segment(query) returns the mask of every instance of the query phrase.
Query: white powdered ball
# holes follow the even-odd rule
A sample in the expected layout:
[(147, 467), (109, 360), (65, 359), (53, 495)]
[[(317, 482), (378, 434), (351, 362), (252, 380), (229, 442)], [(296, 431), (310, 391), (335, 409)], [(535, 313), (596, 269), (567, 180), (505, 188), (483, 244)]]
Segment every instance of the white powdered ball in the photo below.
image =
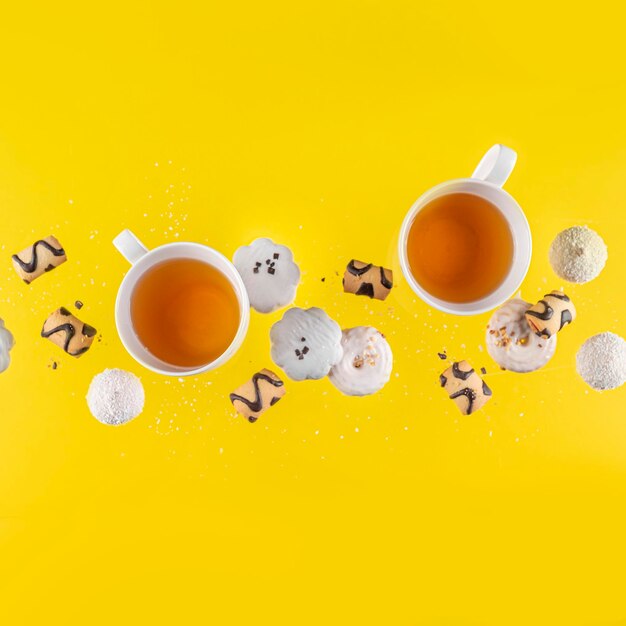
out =
[(132, 373), (119, 369), (106, 369), (101, 373), (95, 376), (90, 385), (87, 396), (87, 402), (92, 415), (103, 424), (118, 426), (126, 423), (138, 416), (143, 410), (145, 398), (144, 390), (141, 381)]
[(605, 332), (593, 336), (583, 343), (576, 356), (576, 365), (579, 375), (594, 389), (599, 391), (617, 388), (626, 382), (626, 341), (618, 335), (611, 332)]
[(608, 257), (607, 248), (602, 238), (593, 230), (585, 226), (574, 226), (559, 233), (552, 242), (549, 252), (549, 261), (557, 275), (568, 282), (582, 284), (590, 281), (598, 276), (604, 267)]

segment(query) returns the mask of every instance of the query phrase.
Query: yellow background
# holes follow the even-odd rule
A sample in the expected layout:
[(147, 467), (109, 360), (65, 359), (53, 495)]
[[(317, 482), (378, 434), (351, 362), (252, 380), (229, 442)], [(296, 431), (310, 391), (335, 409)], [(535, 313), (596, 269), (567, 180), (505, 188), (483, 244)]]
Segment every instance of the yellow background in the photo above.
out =
[[(4, 3), (0, 23), (0, 314), (17, 340), (10, 369), (0, 377), (0, 624), (210, 624), (613, 625), (626, 623), (625, 567), (626, 559), (626, 388), (601, 394), (589, 390), (574, 372), (575, 351), (588, 336), (608, 329), (624, 335), (625, 199), (626, 146), (623, 11), (599, 1), (579, 12), (572, 3), (360, 1), (354, 2), (188, 3)], [(252, 315), (249, 337), (237, 356), (217, 372), (181, 382), (145, 372), (123, 351), (112, 319), (115, 294), (127, 266), (110, 241), (127, 226), (151, 247), (176, 239), (205, 242), (231, 256), (236, 248), (263, 234), (291, 247), (304, 274), (295, 304), (323, 306), (342, 326), (373, 324), (387, 335), (396, 356), (394, 375), (385, 390), (371, 398), (344, 398), (326, 381), (287, 384), (287, 397), (254, 425), (234, 416), (227, 394), (258, 368), (270, 366), (268, 330), (282, 314)], [(544, 370), (527, 376), (500, 372), (481, 347), (488, 314), (465, 320), (436, 313), (415, 299), (400, 275), (393, 248), (401, 220), (419, 193), (441, 181), (470, 174), (483, 152), (496, 141), (512, 146), (520, 156), (507, 188), (526, 210), (534, 234), (534, 257), (521, 294), (530, 300), (563, 285), (577, 304), (579, 319), (559, 336), (558, 353)], [(548, 266), (547, 249), (556, 232), (577, 223), (597, 228), (609, 247), (609, 263), (600, 278), (585, 286), (565, 286)], [(141, 375), (148, 399), (143, 415), (124, 428), (106, 428), (90, 416), (84, 398), (91, 377), (106, 367), (123, 367)], [(484, 411), (463, 418), (438, 387), (442, 350), (486, 368), (494, 397)], [(85, 302), (81, 317), (102, 332), (102, 341), (77, 361), (38, 336), (47, 313), (78, 298)], [(343, 295), (338, 275), (352, 257), (392, 265), (397, 285), (385, 303)], [(9, 255), (53, 232), (68, 251), (69, 262), (27, 287), (14, 275)]]

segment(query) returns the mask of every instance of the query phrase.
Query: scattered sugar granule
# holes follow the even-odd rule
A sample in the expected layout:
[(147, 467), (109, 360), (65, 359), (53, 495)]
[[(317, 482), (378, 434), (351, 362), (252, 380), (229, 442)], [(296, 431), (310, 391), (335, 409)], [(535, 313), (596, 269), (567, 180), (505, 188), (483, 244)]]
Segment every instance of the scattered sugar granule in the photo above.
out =
[(144, 409), (145, 394), (141, 381), (132, 373), (119, 369), (106, 369), (101, 373), (96, 375), (91, 382), (87, 395), (87, 402), (92, 415), (103, 424), (118, 426), (126, 423), (138, 416)]
[(555, 273), (561, 278), (570, 282), (580, 284), (588, 282), (597, 277), (605, 266), (608, 256), (607, 248), (601, 236), (593, 230), (585, 226), (574, 226), (559, 233), (552, 242), (549, 252), (549, 260)]
[(583, 343), (576, 356), (576, 368), (582, 379), (594, 389), (599, 391), (613, 389), (621, 386), (626, 380), (626, 341), (618, 335), (611, 332), (605, 332), (593, 336)]

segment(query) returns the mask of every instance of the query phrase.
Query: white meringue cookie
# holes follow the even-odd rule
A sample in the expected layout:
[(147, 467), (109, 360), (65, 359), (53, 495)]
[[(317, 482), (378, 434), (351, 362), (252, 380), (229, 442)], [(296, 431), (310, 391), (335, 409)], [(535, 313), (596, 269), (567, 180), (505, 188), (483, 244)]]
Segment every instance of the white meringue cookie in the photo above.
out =
[(519, 298), (514, 298), (505, 303), (502, 307), (494, 312), (488, 324), (486, 334), (486, 344), (488, 353), (503, 369), (521, 373), (532, 372), (544, 366), (554, 355), (556, 348), (556, 334), (547, 340), (536, 335), (531, 329), (524, 314), (533, 305)]
[(15, 343), (12, 333), (6, 329), (3, 319), (0, 319), (0, 373), (4, 372), (9, 367), (10, 361), (10, 351), (13, 347)]
[(306, 310), (296, 307), (287, 310), (282, 319), (273, 325), (270, 332), (271, 345), (271, 355), (274, 362), (283, 369), (290, 378), (297, 381), (308, 379), (320, 379), (327, 375), (331, 367), (341, 359), (342, 355), (341, 339), (342, 335), (339, 325), (320, 308), (313, 307)]
[(330, 370), (329, 379), (344, 394), (354, 396), (363, 396), (375, 393), (381, 389), (388, 381), (392, 372), (393, 356), (389, 344), (383, 335), (375, 328), (366, 326), (361, 326), (343, 330), (341, 343), (343, 348), (343, 358)]
[(288, 305), (294, 301), (300, 278), (300, 270), (293, 260), (293, 256), (291, 250), (285, 246), (274, 243), (270, 238), (258, 238), (249, 245), (240, 247), (234, 254), (233, 263), (241, 276), (247, 290), (251, 306), (260, 313), (268, 313)]

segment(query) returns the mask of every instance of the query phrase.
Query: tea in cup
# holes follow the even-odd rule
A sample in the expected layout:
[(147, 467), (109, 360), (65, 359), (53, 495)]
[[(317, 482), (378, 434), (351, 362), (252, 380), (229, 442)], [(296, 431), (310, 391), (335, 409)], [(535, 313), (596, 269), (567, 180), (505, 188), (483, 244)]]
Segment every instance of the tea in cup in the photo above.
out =
[(517, 203), (502, 187), (513, 169), (516, 159), (515, 151), (501, 145), (495, 145), (486, 153), (471, 178), (448, 181), (429, 190), (416, 201), (404, 220), (399, 240), (399, 254), (402, 271), (412, 289), (427, 303), (444, 312), (462, 315), (478, 314), (499, 306), (517, 290), (526, 274), (530, 262), (532, 246), (530, 229), (524, 213)]
[(163, 245), (149, 252), (130, 231), (125, 230), (114, 241), (114, 246), (133, 264), (120, 286), (116, 303), (116, 323), (120, 337), (127, 350), (139, 363), (158, 373), (180, 376), (198, 374), (215, 368), (227, 361), (241, 345), (247, 331), (249, 320), (249, 305), (247, 293), (241, 277), (231, 262), (218, 252), (204, 245), (180, 242)]

